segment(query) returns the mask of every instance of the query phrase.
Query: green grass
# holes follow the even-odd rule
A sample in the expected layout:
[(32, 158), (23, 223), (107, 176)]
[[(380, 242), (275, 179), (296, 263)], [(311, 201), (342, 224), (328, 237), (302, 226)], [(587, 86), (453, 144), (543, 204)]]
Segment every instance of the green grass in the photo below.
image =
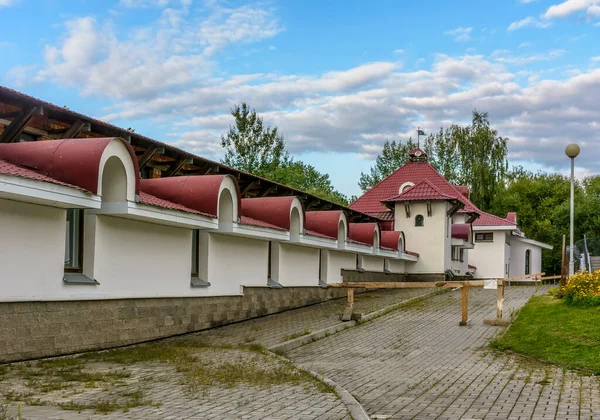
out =
[(567, 305), (565, 301), (556, 299), (550, 296), (534, 296), (519, 312), (517, 317), (505, 334), (492, 342), (492, 347), (501, 350), (507, 350), (533, 357), (539, 360), (556, 364), (569, 368), (585, 370), (595, 374), (600, 374), (600, 313), (600, 307), (579, 308)]

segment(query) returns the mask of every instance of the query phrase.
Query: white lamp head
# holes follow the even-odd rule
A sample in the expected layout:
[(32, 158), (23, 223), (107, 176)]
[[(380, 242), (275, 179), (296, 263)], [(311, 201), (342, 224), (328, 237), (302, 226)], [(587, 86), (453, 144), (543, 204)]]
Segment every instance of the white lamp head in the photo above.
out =
[(570, 158), (575, 158), (579, 155), (580, 151), (580, 147), (576, 144), (570, 144), (566, 147), (565, 151), (566, 155)]

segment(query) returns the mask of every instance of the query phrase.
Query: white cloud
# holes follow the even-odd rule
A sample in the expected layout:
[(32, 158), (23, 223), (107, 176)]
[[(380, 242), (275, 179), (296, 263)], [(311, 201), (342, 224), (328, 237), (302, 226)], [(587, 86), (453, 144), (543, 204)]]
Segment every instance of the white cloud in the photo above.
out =
[(590, 60), (596, 62), (600, 62), (600, 56), (594, 56), (596, 57), (591, 57)]
[(530, 16), (521, 20), (513, 22), (508, 26), (507, 30), (512, 31), (520, 29), (525, 27), (532, 26), (538, 28), (546, 28), (550, 26), (550, 23), (541, 21), (531, 16)]
[(394, 49), (394, 54), (402, 54), (406, 51), (403, 49), (396, 49), (395, 51)]
[(211, 7), (209, 17), (198, 17), (191, 13), (185, 1), (180, 9), (166, 8), (162, 11), (159, 20), (149, 27), (137, 29), (122, 35), (108, 22), (99, 22), (92, 17), (77, 18), (66, 22), (66, 33), (56, 45), (46, 45), (44, 54), (45, 67), (38, 72), (36, 80), (41, 81), (50, 79), (60, 84), (77, 87), (86, 95), (94, 94), (114, 98), (147, 98), (172, 90), (176, 90), (207, 77), (213, 66), (211, 57), (231, 43), (251, 43), (272, 37), (282, 29), (270, 10), (262, 9), (256, 5), (247, 5), (237, 8)]
[(563, 18), (580, 11), (586, 11), (592, 17), (598, 10), (597, 5), (600, 4), (600, 0), (567, 0), (559, 4), (551, 6), (547, 9), (543, 16), (547, 19)]
[(567, 51), (563, 50), (554, 50), (544, 53), (534, 54), (530, 54), (518, 56), (512, 55), (510, 51), (506, 50), (494, 50), (490, 56), (491, 59), (497, 62), (506, 64), (510, 64), (520, 66), (534, 62), (539, 61), (549, 61), (558, 58), (563, 55)]
[(521, 2), (519, 3), (527, 4), (532, 3), (538, 1), (536, 0), (518, 0)]
[(519, 48), (523, 48), (527, 47), (532, 46), (532, 43), (528, 42), (524, 42), (522, 43), (517, 47)]
[(0, 0), (0, 7), (7, 7), (11, 6), (16, 3), (17, 0)]
[(465, 42), (470, 40), (471, 38), (472, 27), (457, 27), (457, 28), (450, 30), (444, 32), (445, 35), (453, 36), (455, 41)]

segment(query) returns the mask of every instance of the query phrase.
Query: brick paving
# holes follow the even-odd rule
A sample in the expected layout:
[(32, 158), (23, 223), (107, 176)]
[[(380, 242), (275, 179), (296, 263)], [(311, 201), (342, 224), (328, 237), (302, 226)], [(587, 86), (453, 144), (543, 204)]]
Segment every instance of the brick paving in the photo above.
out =
[[(159, 420), (194, 419), (311, 419), (332, 420), (351, 419), (349, 412), (340, 399), (331, 393), (322, 391), (308, 381), (298, 385), (285, 384), (264, 388), (242, 384), (227, 388), (213, 387), (194, 393), (182, 384), (184, 376), (171, 365), (164, 363), (139, 363), (125, 368), (132, 376), (113, 385), (93, 388), (65, 389), (42, 393), (38, 392), (8, 404), (8, 418), (15, 418), (18, 404), (22, 407), (23, 419), (121, 419), (125, 418)], [(163, 341), (177, 344), (178, 340), (195, 341), (212, 346), (244, 345), (259, 344), (266, 347), (285, 341), (290, 335), (319, 330), (340, 323), (339, 317), (345, 306), (344, 298), (222, 327)], [(367, 313), (432, 292), (427, 289), (377, 291), (356, 295), (355, 307), (357, 312)], [(57, 405), (61, 403), (92, 404), (101, 401), (114, 401), (124, 394), (141, 391), (154, 404), (132, 408), (125, 413), (121, 410), (106, 414), (99, 414), (90, 409), (79, 412), (63, 410)], [(32, 392), (25, 379), (16, 374), (0, 375), (0, 400), (11, 392), (18, 394), (28, 394)], [(240, 352), (234, 349), (220, 349), (221, 359), (226, 360), (233, 358), (231, 352)], [(271, 360), (258, 360), (265, 367), (276, 363), (276, 357)], [(102, 369), (122, 369), (122, 367), (105, 364)], [(95, 368), (89, 362), (86, 367)], [(3, 412), (0, 405), (0, 420)]]
[[(460, 291), (431, 296), (369, 322), (291, 351), (287, 356), (297, 365), (325, 375), (353, 394), (374, 419), (600, 419), (600, 385), (597, 379), (518, 357), (494, 352), (486, 348), (489, 340), (504, 329), (482, 325), (482, 319), (495, 316), (495, 291), (472, 288), (469, 301), (471, 325), (459, 328), (460, 306)], [(132, 418), (156, 420), (183, 419), (351, 419), (349, 412), (339, 399), (309, 383), (283, 384), (265, 388), (242, 383), (228, 388), (213, 386), (200, 392), (190, 392), (173, 365), (165, 363), (139, 363), (128, 368), (132, 375), (111, 389), (82, 389), (70, 396), (59, 392), (30, 396), (33, 400), (46, 405), (22, 405), (23, 419), (111, 419)], [(266, 347), (282, 342), (291, 335), (320, 329), (339, 323), (339, 316), (345, 305), (341, 299), (164, 341), (194, 340), (210, 345), (260, 344)], [(72, 400), (80, 405), (140, 389), (158, 406), (147, 405), (104, 415), (85, 410), (81, 412), (63, 410), (55, 404)], [(357, 295), (355, 311), (368, 313), (419, 295), (428, 290), (386, 290)], [(534, 287), (513, 287), (506, 289), (505, 314), (522, 306), (535, 292)], [(8, 381), (0, 375), (0, 394), (19, 389), (14, 380)], [(231, 349), (222, 349), (220, 355), (223, 360), (231, 359)], [(266, 357), (255, 363), (273, 364), (279, 359)], [(16, 414), (16, 401), (9, 404), (9, 418)]]
[[(373, 418), (410, 419), (600, 419), (600, 383), (598, 379), (519, 357), (497, 353), (485, 348), (490, 340), (504, 329), (482, 325), (482, 319), (495, 317), (495, 291), (471, 289), (469, 303), (471, 324), (467, 327), (459, 327), (460, 295), (458, 291), (432, 297), (418, 304), (411, 305), (368, 323), (294, 350), (288, 355), (297, 365), (323, 373), (353, 394)], [(511, 287), (506, 289), (505, 314), (518, 309), (535, 293), (535, 287)], [(545, 286), (537, 293), (545, 293)]]

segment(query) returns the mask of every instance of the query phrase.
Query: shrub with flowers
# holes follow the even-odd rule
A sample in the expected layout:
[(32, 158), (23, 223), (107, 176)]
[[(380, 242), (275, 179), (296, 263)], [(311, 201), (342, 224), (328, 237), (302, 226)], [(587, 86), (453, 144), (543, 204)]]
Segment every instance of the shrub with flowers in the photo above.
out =
[(563, 296), (569, 304), (580, 306), (600, 306), (600, 270), (593, 272), (581, 272), (574, 275), (568, 279), (567, 283), (561, 290)]

